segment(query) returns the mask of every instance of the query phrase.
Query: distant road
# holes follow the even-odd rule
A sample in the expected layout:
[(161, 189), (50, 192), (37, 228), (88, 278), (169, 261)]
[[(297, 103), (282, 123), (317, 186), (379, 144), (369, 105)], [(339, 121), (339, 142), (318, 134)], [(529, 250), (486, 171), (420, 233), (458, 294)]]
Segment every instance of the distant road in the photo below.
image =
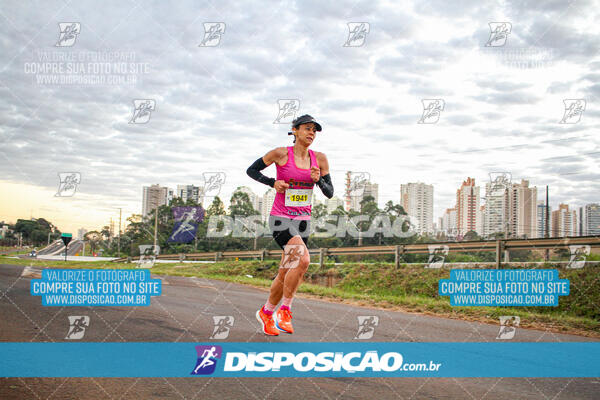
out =
[[(90, 325), (82, 341), (91, 342), (209, 342), (213, 327), (212, 316), (232, 316), (236, 320), (226, 341), (243, 342), (301, 342), (305, 341), (352, 342), (358, 330), (358, 316), (376, 315), (380, 320), (371, 341), (426, 342), (496, 342), (499, 326), (495, 325), (364, 307), (298, 297), (293, 302), (295, 334), (268, 338), (260, 332), (254, 313), (266, 299), (267, 291), (246, 286), (214, 280), (155, 275), (163, 281), (163, 295), (152, 298), (150, 307), (42, 307), (40, 298), (29, 295), (29, 281), (37, 273), (29, 267), (23, 277), (24, 266), (4, 265), (0, 266), (0, 341), (66, 342), (69, 315), (90, 316)], [(569, 378), (280, 378), (117, 378), (39, 378), (16, 379), (0, 378), (0, 399), (73, 399), (101, 399), (105, 398), (142, 399), (156, 398), (175, 399), (376, 399), (599, 399), (600, 378), (573, 379)], [(523, 342), (554, 342), (597, 341), (589, 338), (519, 328), (513, 341)], [(93, 363), (93, 354), (82, 354), (76, 363)]]
[[(53, 242), (46, 247), (36, 252), (39, 255), (54, 255), (52, 256), (60, 255), (64, 256), (65, 248), (64, 243), (60, 239)], [(73, 240), (69, 243), (67, 256), (79, 253), (81, 256), (84, 244), (83, 240)]]

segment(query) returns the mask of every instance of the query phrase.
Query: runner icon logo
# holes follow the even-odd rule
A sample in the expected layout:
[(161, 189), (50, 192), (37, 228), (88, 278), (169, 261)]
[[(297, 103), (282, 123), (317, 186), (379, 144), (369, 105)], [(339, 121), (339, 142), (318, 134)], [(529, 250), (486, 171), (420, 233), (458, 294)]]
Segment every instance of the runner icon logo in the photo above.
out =
[(500, 329), (496, 339), (509, 340), (514, 338), (516, 331), (516, 327), (518, 327), (520, 323), (520, 316), (500, 316)]
[(71, 340), (82, 339), (85, 333), (85, 329), (90, 326), (89, 325), (90, 320), (89, 316), (68, 316), (69, 322), (69, 329), (65, 339)]
[(225, 172), (206, 172), (202, 174), (204, 179), (203, 193), (205, 197), (210, 197), (219, 196), (221, 188), (225, 182), (226, 176)]
[(194, 240), (199, 222), (201, 222), (204, 217), (204, 209), (200, 206), (198, 207), (173, 207), (172, 212), (173, 210), (174, 224), (172, 233), (167, 242), (188, 243)]
[(160, 246), (148, 245), (139, 245), (140, 255), (140, 259), (139, 257), (137, 268), (150, 268), (154, 265), (156, 258), (160, 252)]
[(485, 47), (501, 47), (505, 45), (509, 34), (511, 33), (512, 28), (512, 24), (508, 22), (489, 22), (490, 32), (490, 36), (488, 41), (486, 42)]
[(445, 101), (442, 99), (422, 99), (423, 111), (422, 118), (417, 122), (420, 124), (434, 124), (438, 122), (442, 111), (444, 110), (445, 105)]
[(59, 24), (59, 28), (60, 32), (58, 42), (54, 45), (57, 47), (70, 47), (74, 45), (77, 37), (80, 33), (80, 23), (76, 22), (63, 22)]
[(284, 247), (284, 256), (283, 260), (281, 264), (281, 268), (291, 269), (295, 268), (299, 265), (301, 257), (304, 255), (304, 245), (289, 244)]
[(506, 189), (510, 188), (510, 186), (512, 175), (510, 172), (489, 172), (490, 180), (490, 190), (488, 196), (496, 197), (500, 196), (504, 196)]
[(74, 195), (77, 189), (77, 185), (81, 183), (81, 173), (77, 172), (67, 172), (63, 173), (58, 173), (60, 181), (58, 190), (54, 197), (70, 197)]
[(277, 117), (273, 123), (276, 124), (291, 124), (296, 117), (296, 114), (299, 110), (300, 104), (300, 100), (296, 99), (278, 99), (278, 106), (279, 108)]
[(225, 339), (228, 337), (230, 330), (233, 326), (234, 322), (234, 316), (213, 316), (214, 325), (214, 329), (210, 339), (215, 339), (220, 340)]
[(588, 245), (569, 245), (570, 253), (570, 258), (569, 262), (566, 267), (568, 269), (579, 269), (584, 268), (587, 257), (590, 253), (591, 247)]
[(203, 24), (205, 32), (204, 37), (202, 41), (198, 47), (217, 47), (220, 43), (221, 37), (225, 32), (226, 26), (224, 22), (207, 22)]
[(366, 187), (370, 180), (370, 174), (367, 172), (350, 172), (347, 179), (347, 192), (350, 197), (359, 197), (363, 196)]
[(428, 248), (429, 252), (429, 256), (428, 263), (424, 268), (437, 269), (442, 268), (445, 262), (445, 258), (449, 252), (449, 246), (445, 245), (429, 245)]
[(372, 338), (376, 327), (378, 326), (379, 319), (378, 316), (358, 316), (358, 330), (356, 336), (353, 338), (356, 339), (363, 340)]
[(149, 122), (151, 114), (156, 108), (156, 104), (155, 100), (149, 99), (133, 99), (134, 107), (134, 112), (129, 124), (145, 124)]
[(198, 356), (196, 365), (194, 369), (191, 373), (191, 375), (207, 375), (212, 374), (215, 370), (217, 363), (217, 359), (220, 359), (222, 355), (222, 347), (217, 345), (211, 346), (202, 345), (200, 346), (195, 346), (196, 351)]
[(367, 35), (370, 31), (370, 24), (367, 22), (351, 22), (347, 24), (348, 26), (349, 32), (347, 41), (344, 43), (343, 47), (359, 47), (364, 45)]
[(579, 122), (584, 111), (586, 107), (586, 100), (582, 99), (565, 99), (563, 101), (565, 109), (563, 117), (560, 122), (562, 124), (575, 124)]

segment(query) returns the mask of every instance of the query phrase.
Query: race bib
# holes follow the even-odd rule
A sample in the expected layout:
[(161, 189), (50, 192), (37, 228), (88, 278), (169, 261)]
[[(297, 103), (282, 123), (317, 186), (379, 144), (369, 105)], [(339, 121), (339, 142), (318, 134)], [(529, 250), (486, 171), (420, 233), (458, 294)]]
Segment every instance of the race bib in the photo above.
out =
[(285, 193), (285, 206), (290, 207), (303, 207), (311, 205), (312, 195), (312, 189), (288, 189)]

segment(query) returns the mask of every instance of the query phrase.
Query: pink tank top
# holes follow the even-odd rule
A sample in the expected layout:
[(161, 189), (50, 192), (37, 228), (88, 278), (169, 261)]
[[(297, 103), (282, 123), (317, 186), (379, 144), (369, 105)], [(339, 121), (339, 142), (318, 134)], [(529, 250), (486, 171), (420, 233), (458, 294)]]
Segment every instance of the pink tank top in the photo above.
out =
[[(293, 147), (287, 147), (288, 155), (288, 159), (286, 164), (282, 166), (276, 165), (277, 175), (277, 180), (283, 180), (290, 185), (286, 191), (289, 198), (287, 202), (292, 203), (291, 200), (304, 200), (303, 196), (308, 193), (306, 189), (312, 190), (315, 185), (310, 174), (310, 169), (297, 168), (294, 157)], [(303, 206), (294, 206), (286, 205), (286, 193), (280, 193), (276, 192), (274, 202), (270, 215), (286, 217), (292, 219), (307, 220), (311, 220), (311, 205)], [(310, 161), (310, 165), (318, 167), (316, 157), (313, 151), (309, 149)], [(310, 193), (308, 201), (312, 202), (312, 191)]]

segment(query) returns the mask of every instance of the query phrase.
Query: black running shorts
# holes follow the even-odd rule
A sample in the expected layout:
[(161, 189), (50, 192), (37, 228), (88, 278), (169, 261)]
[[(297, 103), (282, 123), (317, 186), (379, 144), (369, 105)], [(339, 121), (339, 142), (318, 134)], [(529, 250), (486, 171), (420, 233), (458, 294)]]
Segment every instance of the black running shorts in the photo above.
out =
[(269, 226), (275, 240), (282, 249), (289, 241), (293, 236), (300, 236), (308, 249), (307, 241), (310, 234), (310, 220), (297, 220), (279, 216), (269, 215)]

